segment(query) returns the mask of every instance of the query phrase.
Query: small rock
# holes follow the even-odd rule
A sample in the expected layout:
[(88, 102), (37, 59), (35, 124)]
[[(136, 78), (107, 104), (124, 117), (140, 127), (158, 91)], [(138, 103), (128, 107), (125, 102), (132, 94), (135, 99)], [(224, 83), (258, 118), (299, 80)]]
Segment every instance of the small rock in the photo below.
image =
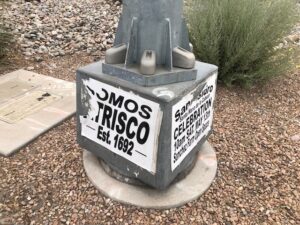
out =
[(32, 38), (31, 37), (30, 33), (26, 33), (25, 35), (24, 33), (24, 37), (30, 39), (28, 38)]
[(29, 17), (31, 19), (35, 18), (36, 16), (36, 14), (30, 14)]
[(39, 56), (37, 56), (33, 59), (37, 62), (42, 62), (43, 60), (43, 58)]
[(247, 211), (243, 208), (242, 207), (242, 212), (244, 216), (247, 216)]
[(60, 35), (57, 35), (57, 39), (63, 39), (63, 35), (62, 34), (58, 34)]
[(24, 52), (23, 54), (26, 56), (32, 56), (32, 53), (30, 52)]
[(33, 68), (35, 67), (30, 66), (30, 67), (25, 68), (30, 71), (35, 69)]
[(295, 135), (291, 137), (291, 140), (296, 142), (300, 141), (300, 135)]
[(66, 53), (62, 50), (59, 50), (59, 54), (60, 56), (64, 56), (65, 54)]
[(294, 35), (289, 35), (286, 39), (287, 41), (292, 43), (296, 43), (300, 41), (300, 34), (292, 34)]
[(54, 36), (57, 35), (57, 31), (55, 30), (50, 33)]

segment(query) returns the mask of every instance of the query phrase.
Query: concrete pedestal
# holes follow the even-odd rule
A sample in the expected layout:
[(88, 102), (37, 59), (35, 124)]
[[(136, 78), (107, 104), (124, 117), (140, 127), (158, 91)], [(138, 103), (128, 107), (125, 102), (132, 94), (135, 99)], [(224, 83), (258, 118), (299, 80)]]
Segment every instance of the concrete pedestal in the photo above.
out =
[(77, 102), (78, 142), (80, 146), (98, 156), (114, 170), (127, 177), (136, 179), (158, 189), (166, 189), (181, 173), (189, 168), (195, 159), (202, 144), (206, 141), (212, 130), (213, 110), (213, 103), (215, 98), (217, 74), (217, 67), (213, 65), (197, 62), (195, 68), (197, 72), (196, 80), (165, 85), (146, 87), (140, 86), (128, 81), (102, 73), (102, 63), (98, 62), (79, 69), (77, 73)]
[(172, 184), (167, 189), (163, 191), (152, 189), (148, 187), (139, 185), (133, 185), (122, 182), (112, 177), (106, 173), (97, 157), (88, 151), (83, 151), (83, 161), (85, 170), (88, 177), (95, 187), (102, 193), (108, 197), (116, 201), (145, 208), (164, 209), (179, 207), (187, 203), (196, 199), (207, 190), (215, 178), (217, 169), (217, 161), (215, 152), (212, 146), (206, 141), (199, 150), (199, 154), (197, 156), (196, 163), (194, 167), (187, 176), (179, 181)]

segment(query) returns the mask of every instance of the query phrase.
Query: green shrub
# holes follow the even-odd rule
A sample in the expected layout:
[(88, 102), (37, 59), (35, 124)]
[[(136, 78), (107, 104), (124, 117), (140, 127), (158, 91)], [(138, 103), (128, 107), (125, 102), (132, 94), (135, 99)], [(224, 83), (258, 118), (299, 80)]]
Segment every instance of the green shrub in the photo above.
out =
[(244, 85), (250, 85), (256, 82), (262, 82), (273, 76), (280, 74), (287, 69), (288, 63), (289, 51), (283, 48), (281, 49), (275, 48), (280, 42), (285, 35), (289, 33), (297, 18), (297, 9), (295, 1), (291, 0), (189, 0), (187, 6), (187, 15), (190, 33), (190, 38), (193, 45), (196, 57), (202, 61), (211, 63), (219, 66), (219, 79), (227, 85), (231, 85), (236, 83)]
[[(4, 57), (6, 56), (7, 52), (11, 49), (13, 41), (13, 35), (9, 32), (7, 30), (4, 25), (5, 22), (1, 14), (0, 16), (0, 65), (3, 64)], [(4, 2), (4, 0), (0, 0), (0, 6), (3, 7), (2, 2)]]
[(9, 33), (1, 29), (1, 26), (0, 29), (0, 60), (2, 60), (6, 55), (7, 51), (8, 51), (12, 41), (12, 35)]

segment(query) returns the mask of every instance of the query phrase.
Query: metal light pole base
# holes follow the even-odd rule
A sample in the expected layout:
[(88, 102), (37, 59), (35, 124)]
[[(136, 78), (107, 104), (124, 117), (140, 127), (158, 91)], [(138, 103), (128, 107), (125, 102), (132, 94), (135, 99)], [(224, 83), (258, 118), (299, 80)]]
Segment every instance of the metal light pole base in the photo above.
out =
[(204, 193), (211, 185), (216, 175), (217, 169), (217, 161), (216, 154), (212, 146), (207, 142), (205, 142), (200, 149), (194, 168), (185, 177), (178, 181), (171, 184), (169, 188), (163, 191), (156, 190), (142, 185), (134, 185), (122, 182), (111, 176), (103, 168), (102, 164), (96, 156), (85, 150), (83, 153), (83, 161), (85, 170), (88, 177), (95, 187), (102, 193), (108, 197), (116, 201), (144, 208), (163, 209), (168, 209), (178, 207), (196, 199)]
[[(150, 187), (148, 185), (135, 178), (129, 177), (119, 172), (115, 169), (114, 170), (113, 165), (110, 165), (110, 164), (103, 161), (102, 159), (98, 158), (99, 161), (102, 167), (107, 174), (116, 179), (120, 181), (128, 184), (141, 186), (148, 187)], [(187, 176), (194, 167), (197, 161), (197, 158), (195, 158), (183, 171), (179, 173), (172, 183), (176, 183)]]

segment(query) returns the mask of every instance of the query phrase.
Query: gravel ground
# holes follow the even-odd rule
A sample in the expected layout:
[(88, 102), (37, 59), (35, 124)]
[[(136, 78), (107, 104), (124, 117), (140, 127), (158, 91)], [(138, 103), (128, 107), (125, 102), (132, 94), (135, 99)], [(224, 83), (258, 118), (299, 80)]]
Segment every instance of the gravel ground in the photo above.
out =
[[(300, 218), (300, 170), (299, 166), (300, 134), (300, 68), (292, 73), (273, 80), (264, 87), (256, 87), (249, 90), (242, 90), (238, 88), (228, 89), (219, 84), (215, 109), (214, 132), (210, 139), (217, 152), (219, 167), (216, 179), (209, 190), (202, 197), (180, 208), (169, 210), (146, 210), (120, 204), (105, 197), (96, 190), (85, 175), (82, 160), (82, 150), (76, 143), (76, 121), (74, 117), (48, 132), (10, 158), (0, 158), (0, 224), (19, 225), (35, 224), (39, 225), (82, 224), (92, 225), (101, 224), (182, 224), (186, 225), (193, 224), (299, 224)], [(75, 70), (79, 67), (87, 64), (97, 59), (103, 52), (96, 56), (80, 50), (71, 55), (66, 54), (62, 57), (54, 57), (44, 54), (42, 62), (36, 62), (33, 56), (25, 56), (29, 58), (25, 61), (23, 55), (16, 55), (11, 59), (16, 63), (15, 68), (27, 68), (43, 74), (71, 81), (75, 80)], [(86, 1), (89, 4), (105, 1), (99, 1)], [(84, 1), (75, 1), (80, 3)]]
[(121, 9), (121, 3), (117, 0), (63, 0), (45, 0), (40, 3), (36, 1), (28, 2), (19, 0), (9, 2), (9, 6), (4, 9), (6, 13), (2, 16), (6, 22), (6, 27), (11, 29), (18, 37), (18, 43), (20, 44), (21, 50), (25, 56), (39, 56), (36, 61), (40, 61), (42, 55), (59, 56), (70, 55), (80, 51), (95, 55), (106, 49), (106, 47), (113, 43), (115, 30), (118, 20), (118, 16)]
[[(218, 89), (214, 125), (214, 133), (210, 139), (217, 152), (219, 167), (218, 173), (215, 181), (209, 190), (199, 199), (178, 209), (166, 210), (145, 210), (120, 204), (105, 197), (96, 190), (85, 175), (82, 162), (82, 151), (76, 143), (76, 120), (72, 118), (39, 138), (34, 142), (10, 158), (0, 158), (0, 224), (110, 224), (255, 224), (299, 224), (300, 219), (299, 160), (300, 138), (300, 70), (287, 76), (275, 79), (263, 88), (257, 87), (247, 91), (238, 89), (228, 89), (220, 85)], [(35, 71), (68, 80), (74, 80), (74, 70), (79, 66), (87, 63), (92, 60), (91, 56), (80, 55), (80, 60), (65, 56), (63, 61), (59, 59), (49, 59), (47, 64), (32, 62), (31, 66), (36, 66)], [(57, 65), (50, 70), (47, 65)]]
[[(71, 55), (77, 52), (85, 52), (91, 55), (98, 56), (109, 46), (113, 43), (115, 31), (121, 9), (121, 0), (115, 0), (41, 0), (42, 4), (36, 1), (26, 2), (19, 0), (9, 2), (9, 6), (5, 8), (4, 18), (6, 27), (13, 31), (19, 39), (17, 41), (23, 54), (28, 57), (33, 56), (36, 61), (42, 61), (44, 55), (57, 56)], [(281, 48), (291, 46), (300, 46), (300, 22), (288, 37), (284, 39), (278, 47)], [(298, 7), (300, 7), (300, 3), (297, 3)]]

